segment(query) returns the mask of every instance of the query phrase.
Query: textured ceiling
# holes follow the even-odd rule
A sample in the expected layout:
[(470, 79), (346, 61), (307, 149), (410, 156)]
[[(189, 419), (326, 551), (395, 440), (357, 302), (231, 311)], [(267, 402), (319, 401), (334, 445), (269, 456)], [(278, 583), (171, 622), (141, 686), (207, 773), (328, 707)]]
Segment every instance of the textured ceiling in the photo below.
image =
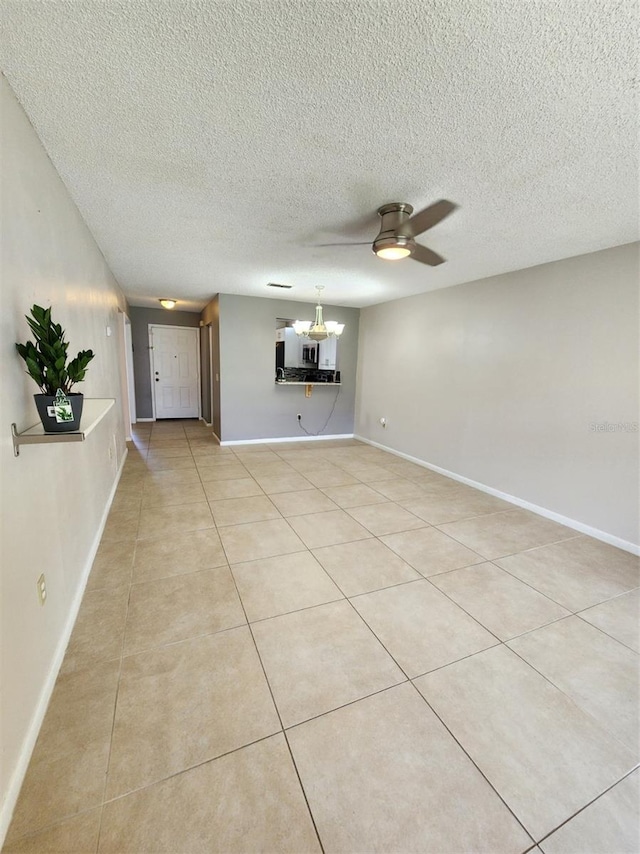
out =
[[(4, 0), (1, 52), (4, 71), (132, 304), (152, 304), (157, 296), (175, 296), (194, 309), (218, 292), (312, 300), (314, 284), (324, 284), (326, 303), (363, 306), (632, 241), (638, 238), (636, 3), (630, 0), (325, 0)], [(450, 260), (435, 270), (409, 260), (392, 263), (377, 259), (367, 246), (323, 248), (313, 244), (374, 239), (378, 205), (404, 200), (419, 209), (444, 196), (462, 207), (420, 240)], [(291, 292), (265, 289), (268, 281), (293, 284)]]

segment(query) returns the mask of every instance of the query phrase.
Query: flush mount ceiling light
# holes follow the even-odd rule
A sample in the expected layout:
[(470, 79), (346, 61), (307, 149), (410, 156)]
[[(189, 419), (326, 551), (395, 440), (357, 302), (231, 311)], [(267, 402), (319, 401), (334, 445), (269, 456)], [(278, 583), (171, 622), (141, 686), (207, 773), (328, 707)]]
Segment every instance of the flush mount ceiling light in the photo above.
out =
[(159, 301), (163, 308), (168, 309), (172, 309), (176, 306), (177, 302), (175, 299), (163, 298), (159, 300)]
[(323, 310), (320, 301), (321, 291), (325, 288), (322, 286), (315, 286), (318, 293), (318, 303), (316, 306), (314, 324), (310, 321), (304, 321), (296, 320), (293, 325), (296, 334), (301, 337), (306, 337), (315, 341), (321, 341), (331, 337), (339, 338), (342, 333), (345, 325), (334, 321), (323, 322)]

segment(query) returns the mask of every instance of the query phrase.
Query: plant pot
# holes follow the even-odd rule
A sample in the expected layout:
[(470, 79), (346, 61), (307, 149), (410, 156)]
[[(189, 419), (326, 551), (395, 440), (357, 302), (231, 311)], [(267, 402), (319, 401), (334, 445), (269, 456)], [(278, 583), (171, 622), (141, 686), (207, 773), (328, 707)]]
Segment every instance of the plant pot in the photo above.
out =
[(57, 421), (53, 407), (56, 396), (40, 394), (34, 395), (36, 405), (44, 430), (48, 433), (77, 432), (80, 428), (80, 422), (83, 406), (83, 394), (79, 393), (69, 393), (67, 396), (70, 402), (73, 416), (73, 419), (68, 421)]

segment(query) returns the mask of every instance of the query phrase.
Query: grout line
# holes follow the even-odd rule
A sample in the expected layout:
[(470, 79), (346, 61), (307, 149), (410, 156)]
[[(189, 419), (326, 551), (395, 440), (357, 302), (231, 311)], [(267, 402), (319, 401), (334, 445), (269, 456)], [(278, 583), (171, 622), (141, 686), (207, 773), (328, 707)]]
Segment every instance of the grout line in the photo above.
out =
[(621, 746), (631, 753), (633, 750), (620, 739), (618, 735), (611, 730), (608, 724), (606, 724), (589, 711), (584, 708), (569, 694), (560, 686), (556, 684), (553, 680), (529, 661), (520, 653), (505, 643), (504, 645), (524, 663), (540, 676), (553, 688), (558, 691), (584, 716), (596, 723), (600, 729)]
[[(638, 651), (624, 642), (612, 635), (608, 632), (583, 617), (581, 612), (577, 612), (572, 615), (580, 619), (585, 623), (593, 628), (595, 628), (607, 637), (615, 641), (624, 647), (637, 655), (639, 655)], [(604, 600), (608, 602), (612, 600)], [(605, 603), (597, 603), (601, 605)]]
[(534, 847), (536, 843), (534, 836), (530, 833), (523, 823), (482, 770), (438, 713), (419, 690), (411, 680), (411, 685), (426, 705), (433, 713), (479, 773), (495, 793), (500, 800), (529, 837), (532, 841)]
[(238, 598), (240, 602), (254, 646), (272, 702), (273, 706), (278, 718), (280, 725), (300, 786), (316, 835), (321, 850), (324, 854), (324, 849), (316, 823), (300, 775), (296, 762), (287, 737), (285, 731), (281, 715), (263, 662), (262, 657), (247, 615), (233, 572), (231, 573)]
[(554, 828), (544, 836), (539, 839), (537, 843), (538, 845), (546, 840), (558, 830), (588, 808), (627, 778), (637, 771), (640, 767), (640, 762), (635, 767), (630, 770), (582, 807)]

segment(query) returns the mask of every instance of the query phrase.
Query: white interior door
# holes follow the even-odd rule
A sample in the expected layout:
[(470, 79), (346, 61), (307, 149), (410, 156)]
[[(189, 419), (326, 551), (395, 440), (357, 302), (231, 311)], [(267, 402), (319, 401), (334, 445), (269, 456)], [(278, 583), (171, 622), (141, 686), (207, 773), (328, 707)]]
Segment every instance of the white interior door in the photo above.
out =
[(199, 373), (198, 369), (199, 353), (198, 345), (199, 329), (194, 328), (159, 326), (150, 326), (150, 342), (152, 357), (152, 386), (154, 390), (155, 412), (155, 419), (199, 417)]

